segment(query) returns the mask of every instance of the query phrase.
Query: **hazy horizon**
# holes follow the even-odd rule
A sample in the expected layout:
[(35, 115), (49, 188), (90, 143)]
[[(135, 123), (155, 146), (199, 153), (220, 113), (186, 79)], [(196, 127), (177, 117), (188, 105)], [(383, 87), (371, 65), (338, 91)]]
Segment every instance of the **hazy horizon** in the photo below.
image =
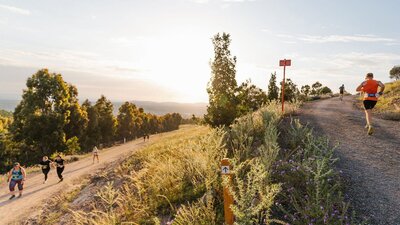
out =
[(199, 103), (208, 102), (206, 87), (211, 75), (209, 63), (213, 56), (212, 36), (219, 32), (229, 32), (232, 38), (231, 51), (238, 58), (237, 69), (238, 84), (249, 79), (260, 88), (266, 90), (270, 74), (276, 70), (279, 82), (283, 71), (278, 65), (279, 59), (292, 58), (292, 65), (287, 71), (287, 76), (300, 86), (318, 81), (336, 91), (341, 84), (345, 84), (347, 90), (352, 93), (367, 72), (373, 72), (378, 80), (389, 82), (389, 69), (400, 63), (400, 32), (395, 27), (396, 21), (400, 21), (399, 5), (395, 0), (382, 2), (372, 1), (287, 1), (283, 3), (277, 0), (207, 0), (135, 1), (87, 1), (81, 2), (59, 1), (22, 1), (0, 0), (0, 75), (2, 79), (0, 86), (0, 100), (21, 95), (27, 78), (41, 68), (49, 68), (50, 72), (61, 73), (66, 81), (78, 87), (80, 99), (96, 99), (102, 94), (114, 101), (130, 101), (135, 100), (161, 102)]

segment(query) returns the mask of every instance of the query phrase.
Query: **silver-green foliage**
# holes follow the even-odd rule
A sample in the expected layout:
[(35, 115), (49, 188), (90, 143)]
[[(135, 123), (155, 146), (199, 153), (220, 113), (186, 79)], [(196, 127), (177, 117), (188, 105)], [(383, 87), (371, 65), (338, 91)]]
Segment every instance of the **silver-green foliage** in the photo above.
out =
[(280, 221), (271, 220), (270, 209), (274, 202), (274, 198), (280, 192), (280, 185), (276, 183), (272, 183), (270, 175), (272, 166), (279, 152), (278, 141), (278, 133), (277, 126), (280, 119), (280, 115), (278, 111), (266, 107), (258, 111), (238, 119), (232, 127), (231, 135), (233, 150), (233, 157), (232, 161), (233, 167), (233, 177), (231, 182), (225, 180), (223, 185), (228, 186), (235, 202), (231, 207), (235, 216), (235, 224), (251, 225), (258, 224), (269, 224), (274, 221), (280, 223)]

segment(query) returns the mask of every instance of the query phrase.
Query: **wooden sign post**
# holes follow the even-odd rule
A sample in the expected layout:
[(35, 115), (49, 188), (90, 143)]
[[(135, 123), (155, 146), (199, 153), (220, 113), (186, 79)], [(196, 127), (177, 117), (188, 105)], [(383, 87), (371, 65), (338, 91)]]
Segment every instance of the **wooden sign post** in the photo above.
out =
[(285, 76), (286, 66), (291, 66), (291, 60), (289, 59), (283, 59), (285, 60), (280, 60), (280, 64), (279, 65), (284, 67), (283, 75), (282, 88), (282, 102), (281, 100), (282, 104), (282, 114), (284, 111), (284, 99), (285, 83)]
[[(233, 225), (234, 223), (234, 217), (232, 209), (230, 208), (233, 203), (234, 202), (233, 197), (230, 193), (228, 187), (224, 186), (223, 189), (224, 206), (224, 210), (225, 224), (228, 225)], [(231, 176), (232, 176), (230, 172), (231, 167), (228, 158), (225, 158), (221, 160), (221, 172), (223, 180), (226, 176), (229, 181), (229, 185), (231, 181)]]

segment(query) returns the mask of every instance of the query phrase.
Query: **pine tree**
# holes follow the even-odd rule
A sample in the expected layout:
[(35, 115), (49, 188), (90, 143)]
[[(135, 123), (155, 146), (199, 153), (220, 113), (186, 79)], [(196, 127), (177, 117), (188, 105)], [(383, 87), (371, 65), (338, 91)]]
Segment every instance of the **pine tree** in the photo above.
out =
[(271, 72), (271, 77), (269, 81), (268, 90), (268, 100), (270, 100), (270, 101), (278, 99), (279, 95), (279, 89), (276, 84), (276, 72), (272, 73)]
[(229, 126), (234, 120), (237, 115), (237, 100), (235, 96), (235, 92), (237, 88), (237, 83), (235, 79), (236, 71), (236, 57), (232, 57), (229, 48), (231, 42), (230, 35), (226, 33), (220, 35), (219, 33), (214, 36), (212, 40), (214, 47), (214, 59), (211, 63), (212, 76), (207, 89), (209, 96), (209, 104), (207, 108), (207, 115), (205, 115), (205, 121), (214, 127), (223, 126), (221, 125)]

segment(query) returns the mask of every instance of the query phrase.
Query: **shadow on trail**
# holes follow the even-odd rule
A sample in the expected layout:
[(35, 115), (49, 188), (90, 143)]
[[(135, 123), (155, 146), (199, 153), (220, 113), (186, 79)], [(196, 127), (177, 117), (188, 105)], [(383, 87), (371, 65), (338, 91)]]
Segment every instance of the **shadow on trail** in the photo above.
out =
[[(60, 183), (55, 183), (50, 185), (49, 185), (41, 189), (38, 189), (34, 191), (24, 193), (21, 198), (16, 198), (12, 200), (6, 199), (5, 201), (1, 202), (0, 203), (0, 207), (5, 206), (15, 201), (17, 201), (22, 200), (31, 195), (43, 190), (45, 190), (58, 184)], [(6, 194), (0, 197), (1, 198), (8, 196), (10, 195), (8, 194)]]

